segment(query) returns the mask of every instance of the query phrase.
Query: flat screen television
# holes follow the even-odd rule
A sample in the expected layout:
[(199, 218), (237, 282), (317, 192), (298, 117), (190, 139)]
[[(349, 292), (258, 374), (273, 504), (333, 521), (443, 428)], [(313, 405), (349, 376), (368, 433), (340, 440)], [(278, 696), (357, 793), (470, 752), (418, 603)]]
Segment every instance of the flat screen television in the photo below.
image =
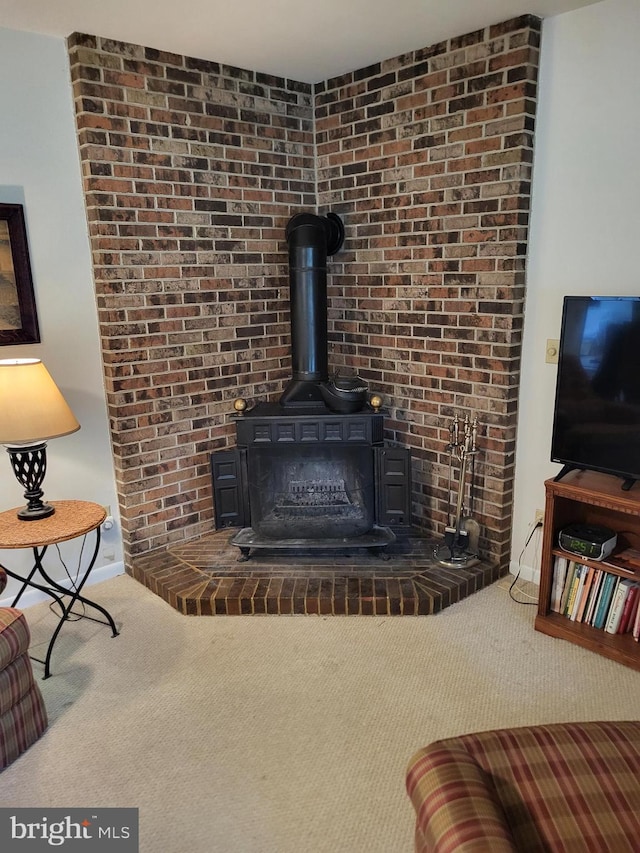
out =
[(551, 454), (552, 461), (562, 463), (563, 467), (556, 479), (575, 468), (599, 471), (619, 476), (624, 480), (622, 488), (630, 488), (635, 480), (640, 479), (640, 297), (611, 297), (567, 296), (564, 300), (559, 352)]

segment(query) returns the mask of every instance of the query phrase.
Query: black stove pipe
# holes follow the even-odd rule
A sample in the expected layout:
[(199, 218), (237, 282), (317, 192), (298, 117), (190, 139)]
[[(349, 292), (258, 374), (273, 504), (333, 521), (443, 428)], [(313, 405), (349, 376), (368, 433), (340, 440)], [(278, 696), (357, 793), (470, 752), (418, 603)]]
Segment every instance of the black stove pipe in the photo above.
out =
[(280, 405), (287, 407), (324, 404), (319, 383), (328, 381), (327, 321), (327, 257), (336, 253), (342, 246), (344, 239), (344, 228), (341, 220), (336, 214), (328, 213), (325, 217), (307, 213), (293, 215), (286, 226), (286, 237), (289, 248), (289, 270), (292, 362), (292, 377), (280, 400)]

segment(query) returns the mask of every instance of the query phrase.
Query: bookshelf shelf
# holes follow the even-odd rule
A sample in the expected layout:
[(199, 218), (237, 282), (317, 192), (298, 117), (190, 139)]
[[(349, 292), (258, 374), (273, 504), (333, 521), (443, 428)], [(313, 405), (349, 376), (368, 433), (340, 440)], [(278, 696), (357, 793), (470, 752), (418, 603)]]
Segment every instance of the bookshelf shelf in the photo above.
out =
[[(640, 671), (640, 644), (634, 640), (631, 634), (612, 634), (555, 612), (551, 608), (554, 566), (557, 557), (563, 556), (608, 573), (640, 582), (640, 545), (640, 482), (627, 491), (622, 490), (622, 480), (613, 476), (587, 471), (571, 471), (559, 481), (549, 480), (545, 483), (546, 497), (538, 611), (535, 622), (536, 630), (557, 638), (561, 638)], [(616, 549), (605, 562), (581, 559), (558, 548), (558, 532), (572, 522), (606, 526), (616, 531), (618, 538)]]
[(628, 563), (623, 556), (624, 552), (618, 548), (604, 561), (591, 560), (587, 558), (582, 558), (560, 548), (554, 548), (552, 551), (552, 556), (561, 556), (579, 562), (584, 565), (599, 569), (603, 569), (612, 574), (640, 581), (640, 565), (636, 571), (626, 568)]

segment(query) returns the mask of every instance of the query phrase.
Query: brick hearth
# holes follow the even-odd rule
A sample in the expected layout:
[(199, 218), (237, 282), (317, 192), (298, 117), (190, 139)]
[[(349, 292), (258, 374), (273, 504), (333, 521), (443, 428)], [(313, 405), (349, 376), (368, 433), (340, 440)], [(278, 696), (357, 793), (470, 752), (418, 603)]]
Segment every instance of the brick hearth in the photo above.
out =
[(184, 615), (386, 615), (429, 615), (440, 611), (497, 580), (501, 573), (498, 567), (482, 563), (467, 569), (448, 569), (438, 566), (433, 559), (434, 543), (416, 533), (401, 536), (388, 550), (389, 560), (384, 561), (365, 551), (346, 553), (316, 551), (294, 556), (288, 551), (260, 552), (245, 563), (238, 563), (239, 549), (229, 544), (230, 532), (225, 530), (186, 543), (182, 543), (141, 556), (134, 561), (131, 575)]

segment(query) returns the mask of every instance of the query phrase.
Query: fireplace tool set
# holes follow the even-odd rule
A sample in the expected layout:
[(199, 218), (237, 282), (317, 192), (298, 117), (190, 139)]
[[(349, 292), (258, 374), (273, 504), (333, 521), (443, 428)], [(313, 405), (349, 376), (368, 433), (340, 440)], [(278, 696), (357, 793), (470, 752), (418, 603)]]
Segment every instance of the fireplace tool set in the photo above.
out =
[[(449, 457), (449, 479), (448, 483), (449, 503), (449, 522), (445, 529), (444, 541), (434, 549), (434, 557), (440, 566), (450, 568), (464, 568), (476, 565), (479, 561), (478, 554), (479, 524), (472, 516), (474, 493), (476, 442), (478, 426), (477, 417), (471, 422), (467, 414), (462, 423), (456, 414), (449, 427), (450, 440), (447, 446)], [(452, 499), (454, 462), (459, 466), (459, 473), (454, 512)], [(464, 504), (467, 477), (469, 477), (469, 502), (467, 509)]]

